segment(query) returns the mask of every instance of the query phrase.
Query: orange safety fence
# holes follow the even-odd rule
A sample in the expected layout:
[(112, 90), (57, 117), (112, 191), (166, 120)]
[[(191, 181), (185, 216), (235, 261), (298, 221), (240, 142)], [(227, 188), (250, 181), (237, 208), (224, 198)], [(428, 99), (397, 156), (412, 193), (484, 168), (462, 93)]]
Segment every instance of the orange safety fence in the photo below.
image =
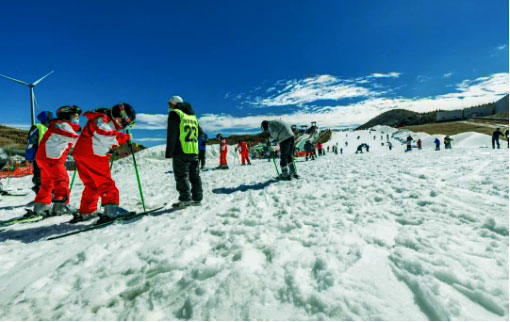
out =
[(27, 163), (23, 166), (19, 163), (18, 163), (14, 166), (15, 167), (7, 170), (1, 171), (0, 172), (0, 179), (9, 178), (17, 178), (26, 176), (34, 174), (33, 173), (33, 167), (31, 163)]

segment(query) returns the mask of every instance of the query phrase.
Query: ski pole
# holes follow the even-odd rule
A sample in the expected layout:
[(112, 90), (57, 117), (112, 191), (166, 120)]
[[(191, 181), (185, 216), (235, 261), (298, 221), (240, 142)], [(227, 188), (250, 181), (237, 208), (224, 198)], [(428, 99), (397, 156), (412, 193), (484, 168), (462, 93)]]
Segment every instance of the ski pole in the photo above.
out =
[(273, 162), (275, 166), (275, 169), (278, 177), (280, 175), (276, 164), (275, 158), (273, 155)]
[(117, 147), (115, 147), (112, 152), (112, 154), (110, 164), (110, 172), (111, 170), (113, 165), (114, 159), (114, 154), (116, 151)]
[[(131, 138), (130, 138), (128, 142), (133, 159), (135, 171), (136, 176), (139, 190), (142, 203), (142, 205), (145, 212), (146, 210), (143, 193), (141, 184), (138, 171), (136, 160)], [(128, 135), (130, 132), (129, 128), (126, 129)]]
[(69, 191), (71, 192), (73, 187), (77, 171), (76, 164), (75, 165), (75, 170), (74, 170), (70, 185)]

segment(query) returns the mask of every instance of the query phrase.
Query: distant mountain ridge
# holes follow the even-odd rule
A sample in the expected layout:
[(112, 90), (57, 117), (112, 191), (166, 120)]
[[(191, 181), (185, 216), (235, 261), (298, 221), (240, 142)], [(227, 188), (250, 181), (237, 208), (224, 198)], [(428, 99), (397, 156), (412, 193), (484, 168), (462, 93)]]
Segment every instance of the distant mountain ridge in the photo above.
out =
[(437, 116), (437, 111), (430, 112), (424, 113), (419, 113), (403, 109), (395, 109), (383, 113), (356, 128), (356, 130), (364, 130), (372, 127), (378, 125), (384, 125), (394, 127), (398, 127), (414, 125), (419, 125), (428, 123), (432, 123), (436, 122)]

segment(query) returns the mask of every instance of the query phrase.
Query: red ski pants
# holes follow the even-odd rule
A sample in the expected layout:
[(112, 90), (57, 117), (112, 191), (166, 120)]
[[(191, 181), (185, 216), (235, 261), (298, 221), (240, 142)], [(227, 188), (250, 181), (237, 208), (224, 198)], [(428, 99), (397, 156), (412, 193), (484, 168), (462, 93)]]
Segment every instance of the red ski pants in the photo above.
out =
[(242, 152), (241, 155), (242, 163), (243, 165), (247, 162), (246, 161), (249, 163), (250, 163), (249, 154), (248, 152)]
[(79, 210), (80, 214), (88, 214), (96, 211), (99, 197), (101, 197), (101, 205), (119, 205), (119, 192), (111, 176), (109, 161), (109, 158), (90, 156), (83, 156), (75, 155), (75, 160), (79, 176), (85, 187), (82, 196)]
[(48, 160), (38, 159), (37, 163), (40, 169), (41, 175), (41, 185), (34, 201), (36, 203), (49, 204), (53, 201), (64, 201), (67, 205), (69, 202), (69, 177), (63, 160)]
[(225, 151), (220, 151), (220, 165), (227, 165), (227, 152)]

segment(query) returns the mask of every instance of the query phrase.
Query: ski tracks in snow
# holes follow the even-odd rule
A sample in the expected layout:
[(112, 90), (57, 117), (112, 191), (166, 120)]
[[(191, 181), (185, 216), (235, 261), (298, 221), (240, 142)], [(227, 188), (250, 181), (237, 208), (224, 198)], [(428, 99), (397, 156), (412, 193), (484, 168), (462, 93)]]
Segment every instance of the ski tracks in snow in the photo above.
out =
[[(115, 319), (284, 320), (364, 320), (487, 319), (502, 320), (508, 318), (508, 156), (502, 152), (490, 153), (475, 148), (435, 152), (422, 151), (387, 154), (372, 152), (361, 155), (328, 155), (315, 161), (297, 163), (301, 179), (288, 182), (273, 181), (275, 172), (273, 163), (255, 160), (252, 166), (237, 166), (227, 171), (203, 171), (202, 176), (205, 195), (203, 205), (143, 218), (125, 225), (114, 225), (102, 230), (77, 235), (52, 242), (35, 242), (25, 245), (17, 241), (9, 241), (0, 246), (0, 255), (19, 254), (0, 270), (0, 277), (17, 276), (27, 283), (3, 285), (1, 300), (3, 317), (22, 319)], [(177, 199), (173, 174), (169, 173), (170, 163), (159, 160), (139, 157), (140, 174), (143, 179), (146, 199), (152, 206)], [(114, 164), (114, 173), (126, 206), (140, 207), (134, 178), (125, 178), (132, 166), (127, 160)], [(77, 199), (82, 189), (79, 182), (72, 198)], [(33, 265), (39, 265), (39, 273), (35, 273)]]

